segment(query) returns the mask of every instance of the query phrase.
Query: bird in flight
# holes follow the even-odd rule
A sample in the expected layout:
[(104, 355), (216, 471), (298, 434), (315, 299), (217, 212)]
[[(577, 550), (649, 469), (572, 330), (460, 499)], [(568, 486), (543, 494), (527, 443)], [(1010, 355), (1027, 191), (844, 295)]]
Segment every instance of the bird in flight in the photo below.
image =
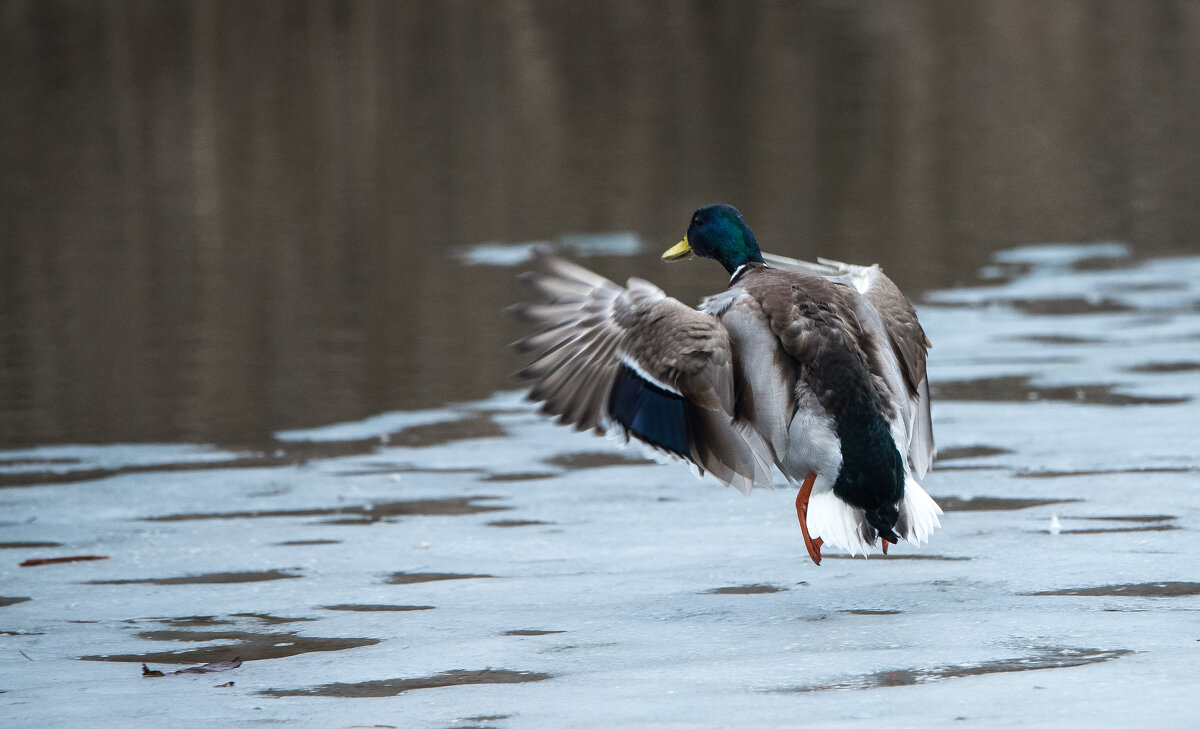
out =
[(529, 397), (564, 424), (635, 439), (654, 449), (682, 459), (748, 495), (755, 484), (773, 487), (773, 468), (799, 488), (795, 507), (809, 557), (819, 566), (823, 545), (865, 555), (877, 544), (884, 553), (901, 539), (919, 544), (938, 526), (941, 509), (916, 481), (928, 472), (934, 453), (926, 359), (930, 344), (910, 303), (878, 266), (859, 266), (820, 259), (815, 264), (764, 254), (738, 209), (728, 205), (710, 205), (695, 211), (683, 240), (663, 254), (665, 261), (697, 256), (718, 261), (730, 275), (728, 287), (692, 309), (646, 281), (631, 277), (623, 287), (578, 265), (544, 252), (537, 255), (545, 272), (524, 274), (544, 300), (513, 307), (538, 330), (514, 345), (534, 358), (519, 374), (532, 382)]

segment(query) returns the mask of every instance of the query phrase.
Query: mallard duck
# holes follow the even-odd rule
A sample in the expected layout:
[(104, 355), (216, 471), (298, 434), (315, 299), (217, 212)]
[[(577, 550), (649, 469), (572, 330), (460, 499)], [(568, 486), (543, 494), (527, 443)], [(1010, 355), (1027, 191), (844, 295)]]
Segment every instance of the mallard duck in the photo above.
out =
[(684, 239), (661, 256), (670, 262), (695, 255), (719, 261), (731, 276), (727, 288), (692, 309), (643, 279), (632, 278), (623, 286), (549, 253), (538, 254), (546, 273), (524, 275), (546, 301), (517, 305), (515, 311), (540, 329), (514, 345), (535, 357), (519, 374), (533, 382), (528, 396), (561, 423), (640, 441), (656, 450), (684, 460), (748, 495), (754, 485), (773, 486), (772, 465), (799, 489), (795, 506), (808, 555), (819, 566), (823, 545), (865, 555), (878, 543), (883, 552), (901, 539), (920, 544), (939, 524), (940, 509), (913, 477), (924, 477), (934, 455), (926, 361), (929, 343), (910, 303), (878, 266), (856, 266), (820, 259), (816, 265), (764, 254), (737, 208), (712, 204), (695, 211)]

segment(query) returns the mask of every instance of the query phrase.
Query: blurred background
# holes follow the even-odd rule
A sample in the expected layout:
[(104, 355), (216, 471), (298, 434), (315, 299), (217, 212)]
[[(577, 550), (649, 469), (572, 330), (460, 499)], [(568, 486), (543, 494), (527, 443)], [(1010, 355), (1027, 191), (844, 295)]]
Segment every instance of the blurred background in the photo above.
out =
[(717, 201), (739, 206), (767, 251), (882, 264), (919, 305), (923, 291), (969, 284), (996, 249), (1044, 242), (1124, 241), (1141, 257), (1200, 251), (1200, 2), (1178, 1), (627, 1), (217, 2), (0, 0), (0, 446), (69, 442), (192, 441), (252, 445), (268, 442), (273, 432), (479, 398), (519, 385), (508, 376), (521, 362), (503, 348), (521, 332), (501, 311), (525, 294), (514, 278), (523, 263), (470, 255), (488, 243), (592, 241), (583, 263), (613, 278), (641, 275), (692, 305), (726, 281), (715, 263), (662, 264), (657, 254), (680, 238), (693, 209)]

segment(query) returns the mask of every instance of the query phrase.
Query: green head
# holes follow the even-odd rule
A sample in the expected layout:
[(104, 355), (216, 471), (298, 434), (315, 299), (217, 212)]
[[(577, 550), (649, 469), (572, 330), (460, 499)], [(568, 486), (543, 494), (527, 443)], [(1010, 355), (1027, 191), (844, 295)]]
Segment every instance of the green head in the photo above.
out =
[(729, 205), (717, 204), (703, 207), (696, 211), (687, 230), (687, 234), (683, 240), (663, 254), (663, 260), (675, 260), (687, 257), (692, 254), (717, 260), (732, 274), (739, 267), (750, 262), (763, 262), (756, 239), (737, 209)]

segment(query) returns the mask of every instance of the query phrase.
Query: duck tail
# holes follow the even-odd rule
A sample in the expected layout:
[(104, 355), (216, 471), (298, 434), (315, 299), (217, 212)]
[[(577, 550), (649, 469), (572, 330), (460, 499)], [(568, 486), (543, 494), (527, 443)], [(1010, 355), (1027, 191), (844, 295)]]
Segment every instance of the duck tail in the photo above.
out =
[(852, 557), (861, 553), (865, 557), (871, 552), (875, 538), (875, 529), (868, 524), (863, 510), (848, 504), (837, 497), (831, 489), (813, 490), (809, 501), (807, 517), (807, 524), (810, 535), (815, 538), (820, 537), (828, 548), (846, 550)]
[[(825, 545), (833, 549), (843, 549), (853, 556), (860, 554), (865, 556), (882, 547), (877, 537), (878, 531), (864, 510), (847, 504), (835, 495), (832, 490), (813, 491), (809, 503), (807, 523), (810, 534), (814, 537), (821, 537)], [(939, 516), (943, 512), (937, 504), (912, 477), (907, 476), (903, 497), (897, 505), (898, 513), (894, 528), (895, 534), (906, 541), (915, 545), (928, 541), (934, 529), (940, 526)]]
[(939, 515), (943, 513), (938, 505), (911, 476), (907, 476), (905, 485), (904, 496), (899, 505), (899, 515), (895, 529), (903, 539), (915, 545), (928, 540), (934, 529), (940, 526)]

